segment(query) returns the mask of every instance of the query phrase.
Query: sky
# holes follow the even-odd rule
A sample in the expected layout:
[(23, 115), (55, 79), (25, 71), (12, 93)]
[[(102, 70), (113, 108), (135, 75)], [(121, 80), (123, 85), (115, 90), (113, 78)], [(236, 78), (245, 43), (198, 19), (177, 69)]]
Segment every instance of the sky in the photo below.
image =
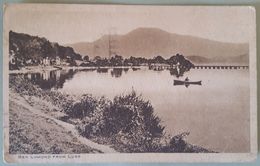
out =
[(254, 13), (251, 7), (229, 7), (199, 6), (195, 7), (189, 6), (148, 6), (92, 5), (76, 5), (30, 4), (10, 4), (5, 7), (4, 16), (4, 29), (7, 33), (10, 30), (17, 32), (44, 37), (53, 42), (57, 42), (61, 44), (68, 44), (80, 42), (91, 42), (96, 40), (105, 34), (125, 34), (139, 27), (147, 27), (158, 28), (172, 33), (195, 36), (218, 41), (237, 43), (246, 43), (250, 41)]

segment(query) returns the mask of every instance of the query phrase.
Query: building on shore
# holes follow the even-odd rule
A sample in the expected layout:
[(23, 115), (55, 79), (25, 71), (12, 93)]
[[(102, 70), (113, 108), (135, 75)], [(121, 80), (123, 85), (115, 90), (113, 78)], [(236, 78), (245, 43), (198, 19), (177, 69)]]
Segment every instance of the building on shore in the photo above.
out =
[(16, 64), (16, 60), (14, 55), (15, 55), (14, 51), (12, 50), (10, 51), (9, 62), (10, 64), (15, 65)]
[(47, 57), (42, 60), (42, 64), (45, 66), (49, 66), (50, 65), (50, 61), (49, 57)]
[(61, 65), (61, 60), (59, 56), (56, 56), (55, 63), (57, 65)]

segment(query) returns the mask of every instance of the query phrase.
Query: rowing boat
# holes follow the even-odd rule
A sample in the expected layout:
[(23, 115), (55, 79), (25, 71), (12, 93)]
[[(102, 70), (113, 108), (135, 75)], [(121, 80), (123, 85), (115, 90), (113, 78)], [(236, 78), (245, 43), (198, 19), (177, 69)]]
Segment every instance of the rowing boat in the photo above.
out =
[(201, 85), (201, 82), (203, 81), (186, 81), (178, 80), (174, 80), (174, 85), (191, 85), (189, 84)]

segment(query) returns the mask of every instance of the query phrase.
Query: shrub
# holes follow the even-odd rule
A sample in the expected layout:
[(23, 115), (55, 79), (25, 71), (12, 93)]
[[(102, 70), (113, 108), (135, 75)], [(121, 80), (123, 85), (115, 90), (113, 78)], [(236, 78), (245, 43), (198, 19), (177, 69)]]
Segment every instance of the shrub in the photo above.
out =
[(79, 118), (81, 119), (87, 116), (90, 116), (91, 112), (92, 114), (97, 105), (97, 100), (90, 95), (83, 95), (79, 100), (79, 101), (74, 102), (71, 106), (67, 106), (67, 107), (65, 112), (70, 116), (73, 118)]
[(154, 143), (163, 135), (164, 128), (160, 124), (160, 120), (153, 112), (153, 108), (149, 102), (143, 100), (141, 96), (137, 96), (134, 91), (127, 95), (116, 96), (112, 102), (103, 99), (99, 101), (99, 106), (87, 117), (77, 127), (81, 134), (87, 137), (100, 136), (104, 137), (117, 144), (121, 144), (129, 151), (133, 152), (154, 151), (158, 146)]

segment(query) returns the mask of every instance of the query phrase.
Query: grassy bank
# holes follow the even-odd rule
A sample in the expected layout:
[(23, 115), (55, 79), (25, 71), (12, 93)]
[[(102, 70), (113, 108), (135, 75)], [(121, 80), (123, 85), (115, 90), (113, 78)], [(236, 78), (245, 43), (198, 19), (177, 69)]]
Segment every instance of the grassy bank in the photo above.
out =
[(120, 152), (189, 152), (193, 153), (204, 152), (212, 152), (201, 147), (192, 145), (186, 142), (185, 138), (190, 133), (184, 133), (174, 136), (167, 135), (164, 131), (164, 126), (162, 126), (160, 118), (155, 115), (152, 105), (149, 101), (144, 100), (142, 96), (133, 91), (131, 94), (116, 96), (112, 101), (103, 97), (97, 98), (88, 94), (77, 97), (69, 95), (65, 95), (56, 91), (42, 90), (25, 79), (21, 76), (10, 76), (10, 89), (16, 93), (27, 98), (30, 103), (41, 103), (45, 102), (55, 106), (50, 109), (45, 109), (46, 114), (55, 115), (53, 112), (59, 112), (63, 115), (54, 117), (74, 125), (80, 134), (84, 137), (99, 143), (112, 145), (113, 148)]
[[(9, 153), (12, 154), (58, 154), (63, 153), (67, 154), (80, 153), (100, 153), (100, 151), (84, 144), (82, 144), (78, 138), (65, 128), (57, 123), (54, 119), (50, 117), (40, 113), (39, 108), (33, 107), (27, 103), (26, 98), (25, 98), (14, 92), (10, 92), (9, 105)], [(44, 104), (44, 109), (51, 109), (54, 107), (49, 105)], [(37, 102), (37, 104), (43, 105), (43, 103)]]

